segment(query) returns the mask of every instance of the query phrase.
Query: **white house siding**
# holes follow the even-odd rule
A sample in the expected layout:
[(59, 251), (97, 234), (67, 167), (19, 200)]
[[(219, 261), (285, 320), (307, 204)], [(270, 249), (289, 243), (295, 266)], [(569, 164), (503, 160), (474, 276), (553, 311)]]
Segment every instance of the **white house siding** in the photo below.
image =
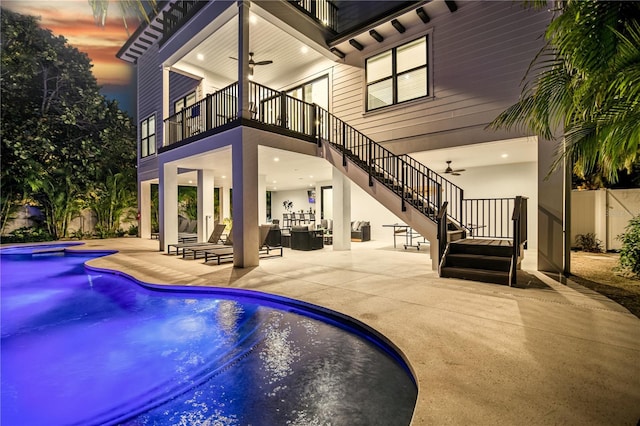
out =
[[(438, 16), (425, 26), (421, 34), (430, 32), (432, 53), (430, 66), (433, 73), (433, 97), (365, 113), (364, 77), (364, 55), (358, 67), (340, 63), (335, 69), (333, 91), (334, 113), (379, 143), (401, 141), (390, 146), (394, 152), (401, 153), (501, 139), (495, 133), (483, 129), (498, 113), (517, 100), (520, 92), (520, 83), (530, 62), (542, 45), (538, 35), (542, 34), (551, 14), (545, 12), (535, 12), (513, 2), (458, 2), (459, 8), (456, 12)], [(374, 52), (367, 52), (369, 56), (397, 45), (384, 43)]]

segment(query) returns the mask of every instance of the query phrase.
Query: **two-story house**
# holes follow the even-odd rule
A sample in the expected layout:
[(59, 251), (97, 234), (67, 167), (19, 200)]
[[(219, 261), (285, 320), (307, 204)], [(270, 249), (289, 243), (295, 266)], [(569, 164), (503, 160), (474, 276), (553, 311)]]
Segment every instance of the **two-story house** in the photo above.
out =
[[(433, 268), (441, 267), (449, 236), (461, 230), (465, 236), (508, 239), (545, 271), (563, 271), (565, 255), (564, 170), (546, 176), (558, 145), (525, 133), (488, 130), (486, 125), (518, 98), (526, 70), (543, 43), (542, 34), (551, 17), (551, 12), (528, 9), (516, 2), (494, 1), (265, 1), (180, 1), (162, 3), (158, 14), (139, 27), (117, 56), (136, 65), (138, 84), (138, 176), (141, 237), (151, 235), (151, 184), (159, 184), (160, 250), (178, 239), (178, 185), (193, 185), (198, 187), (198, 233), (202, 241), (213, 228), (214, 193), (218, 194), (222, 217), (233, 218), (234, 264), (239, 267), (258, 265), (258, 225), (283, 214), (282, 204), (294, 190), (315, 191), (317, 215), (333, 218), (333, 250), (349, 250), (351, 220), (368, 219), (377, 238), (391, 237), (391, 231), (381, 225), (400, 222), (411, 226), (429, 241)], [(310, 204), (300, 203), (295, 208), (312, 208)]]

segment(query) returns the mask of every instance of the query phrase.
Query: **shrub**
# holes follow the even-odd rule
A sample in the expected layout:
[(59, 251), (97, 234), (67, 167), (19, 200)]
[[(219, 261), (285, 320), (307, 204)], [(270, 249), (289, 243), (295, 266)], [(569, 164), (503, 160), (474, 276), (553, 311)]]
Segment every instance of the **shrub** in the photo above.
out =
[(588, 252), (602, 252), (603, 250), (601, 246), (601, 240), (597, 239), (594, 233), (589, 233), (585, 234), (580, 234), (576, 235), (576, 245), (580, 250)]
[(640, 214), (631, 219), (625, 229), (625, 232), (616, 238), (622, 241), (622, 247), (620, 251), (620, 269), (624, 272), (628, 273), (633, 276), (640, 278)]
[(138, 234), (138, 226), (133, 224), (131, 224), (127, 232), (128, 235), (131, 236), (137, 236)]
[(21, 243), (34, 242), (53, 241), (54, 239), (51, 235), (46, 229), (38, 227), (23, 227), (17, 229), (13, 231), (8, 235), (2, 237), (2, 243)]

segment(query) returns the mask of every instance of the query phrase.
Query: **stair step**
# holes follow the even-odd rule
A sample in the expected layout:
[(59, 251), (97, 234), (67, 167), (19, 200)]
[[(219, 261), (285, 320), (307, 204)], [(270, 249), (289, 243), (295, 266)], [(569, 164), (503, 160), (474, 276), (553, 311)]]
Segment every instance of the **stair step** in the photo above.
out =
[(446, 267), (458, 267), (478, 269), (508, 272), (511, 265), (511, 257), (497, 256), (484, 255), (466, 254), (468, 253), (454, 254), (451, 253), (446, 255)]
[(450, 243), (449, 252), (453, 254), (472, 254), (509, 257), (513, 254), (513, 249), (509, 240), (494, 240), (472, 239), (466, 238)]
[(448, 267), (442, 267), (440, 277), (455, 278), (475, 281), (509, 285), (509, 276), (508, 272), (498, 271), (494, 271), (470, 268)]

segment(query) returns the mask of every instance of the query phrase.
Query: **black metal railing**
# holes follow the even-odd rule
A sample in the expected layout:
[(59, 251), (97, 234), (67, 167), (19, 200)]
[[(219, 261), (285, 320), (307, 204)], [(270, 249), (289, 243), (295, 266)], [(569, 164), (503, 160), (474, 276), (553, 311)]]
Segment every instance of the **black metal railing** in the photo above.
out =
[(238, 85), (235, 83), (210, 95), (194, 104), (183, 109), (165, 120), (166, 144), (170, 145), (233, 121), (237, 118), (237, 113)]
[(513, 239), (513, 229), (511, 225), (511, 218), (515, 203), (515, 198), (482, 198), (480, 199), (466, 199), (462, 200), (463, 209), (462, 214), (462, 225), (469, 231), (470, 237), (477, 238), (498, 238)]
[(317, 137), (332, 144), (342, 151), (342, 161), (345, 166), (348, 157), (369, 174), (369, 184), (373, 185), (374, 179), (382, 183), (401, 198), (402, 210), (406, 210), (406, 204), (408, 203), (432, 220), (436, 221), (436, 216), (442, 201), (442, 195), (441, 184), (432, 179), (419, 168), (409, 162), (402, 156), (396, 155), (324, 109), (317, 108)]
[(338, 32), (338, 7), (332, 2), (328, 0), (290, 0), (289, 2), (295, 6), (300, 10), (307, 14), (323, 25), (335, 32)]
[(453, 183), (444, 177), (408, 155), (405, 154), (400, 157), (413, 167), (419, 170), (431, 180), (439, 184), (442, 192), (442, 199), (448, 202), (447, 212), (449, 219), (453, 221), (458, 225), (464, 227), (463, 216), (463, 205), (464, 193), (463, 189)]
[(162, 30), (163, 34), (159, 44), (162, 45), (180, 28), (189, 20), (194, 16), (196, 12), (206, 5), (207, 1), (189, 0), (178, 0), (172, 4), (170, 8), (162, 13)]
[[(289, 132), (293, 132), (311, 138), (316, 138), (316, 121), (317, 107), (290, 96), (283, 92), (277, 91), (256, 83), (249, 82), (248, 105), (249, 119)], [(234, 83), (208, 96), (200, 101), (182, 110), (165, 120), (166, 145), (170, 145), (213, 129), (221, 127), (238, 119), (238, 84)]]

